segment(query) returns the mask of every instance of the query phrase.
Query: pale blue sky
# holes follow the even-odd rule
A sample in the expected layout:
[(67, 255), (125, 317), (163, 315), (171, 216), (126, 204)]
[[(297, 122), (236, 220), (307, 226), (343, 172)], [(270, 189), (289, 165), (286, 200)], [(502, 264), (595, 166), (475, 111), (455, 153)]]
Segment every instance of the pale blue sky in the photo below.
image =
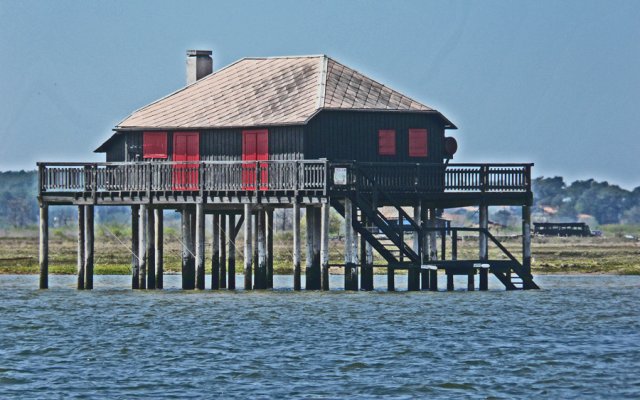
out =
[(91, 161), (102, 159), (91, 151), (109, 136), (114, 125), (134, 110), (185, 85), (185, 51), (192, 48), (213, 50), (215, 70), (245, 56), (327, 54), (352, 67), (445, 113), (460, 129), (449, 133), (458, 139), (459, 151), (454, 162), (535, 162), (534, 175), (563, 175), (569, 180), (593, 177), (632, 188), (640, 183), (640, 1), (224, 1), (0, 1), (0, 169), (34, 169), (36, 160)]

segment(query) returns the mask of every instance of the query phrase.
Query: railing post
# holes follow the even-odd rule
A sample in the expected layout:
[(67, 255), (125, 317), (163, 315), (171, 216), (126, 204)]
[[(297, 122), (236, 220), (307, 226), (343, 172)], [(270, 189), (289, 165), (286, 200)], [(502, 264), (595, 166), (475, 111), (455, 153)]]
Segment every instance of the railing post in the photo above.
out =
[(45, 177), (44, 171), (45, 167), (42, 163), (38, 163), (38, 179), (39, 193), (39, 197), (41, 196), (44, 191), (45, 193), (46, 188), (44, 182), (44, 175)]
[(255, 173), (255, 177), (254, 181), (255, 181), (254, 189), (256, 193), (256, 199), (257, 197), (261, 182), (261, 175), (260, 164), (257, 160), (255, 163), (255, 170), (254, 168)]
[(96, 197), (97, 185), (97, 171), (98, 167), (97, 164), (92, 164), (92, 172), (91, 176), (92, 182), (91, 181), (92, 201), (95, 205), (97, 201)]
[(487, 191), (488, 179), (488, 166), (486, 165), (482, 165), (480, 171), (480, 189), (483, 193)]
[(525, 176), (526, 188), (527, 192), (531, 192), (531, 165), (526, 165), (525, 168)]
[(146, 186), (147, 198), (150, 203), (151, 197), (151, 190), (152, 186), (151, 184), (152, 178), (151, 165), (152, 167), (151, 161), (144, 166), (145, 168), (146, 166), (146, 181), (147, 179)]
[(328, 188), (330, 180), (329, 173), (329, 163), (327, 159), (324, 159), (324, 182), (325, 182), (324, 186), (323, 195), (327, 197)]

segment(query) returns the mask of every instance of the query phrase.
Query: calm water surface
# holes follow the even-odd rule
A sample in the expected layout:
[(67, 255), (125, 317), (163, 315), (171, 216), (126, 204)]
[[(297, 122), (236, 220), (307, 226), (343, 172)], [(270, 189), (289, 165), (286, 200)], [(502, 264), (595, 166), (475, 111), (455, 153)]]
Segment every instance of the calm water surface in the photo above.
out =
[[(405, 398), (640, 398), (640, 277), (596, 276), (543, 276), (536, 278), (544, 291), (506, 292), (496, 286), (489, 292), (346, 293), (342, 292), (289, 292), (291, 277), (276, 277), (276, 292), (184, 292), (174, 289), (144, 292), (128, 290), (129, 276), (96, 276), (94, 292), (75, 291), (73, 276), (50, 276), (50, 291), (37, 291), (37, 276), (0, 276), (0, 398), (56, 399), (81, 398), (245, 398), (300, 397), (317, 398), (372, 397)], [(167, 285), (177, 289), (181, 278), (167, 275)], [(385, 277), (377, 277), (382, 287)], [(337, 287), (341, 278), (334, 277)]]

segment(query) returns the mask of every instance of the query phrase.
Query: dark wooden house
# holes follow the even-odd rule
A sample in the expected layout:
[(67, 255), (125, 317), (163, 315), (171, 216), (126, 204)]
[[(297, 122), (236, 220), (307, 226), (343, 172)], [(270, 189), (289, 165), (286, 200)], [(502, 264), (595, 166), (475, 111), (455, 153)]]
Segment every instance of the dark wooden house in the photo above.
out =
[[(475, 274), (480, 274), (479, 289), (486, 289), (488, 273), (493, 273), (508, 289), (537, 288), (530, 273), (530, 164), (450, 164), (457, 145), (445, 132), (456, 127), (443, 114), (377, 82), (327, 56), (245, 58), (212, 73), (210, 51), (188, 51), (187, 86), (132, 113), (115, 127), (113, 135), (95, 151), (107, 154), (105, 163), (39, 163), (41, 219), (41, 286), (47, 287), (47, 206), (59, 204), (78, 204), (80, 218), (78, 276), (79, 288), (92, 288), (93, 206), (126, 205), (132, 206), (133, 288), (162, 288), (162, 209), (176, 209), (183, 214), (183, 288), (205, 288), (204, 214), (214, 214), (211, 288), (235, 287), (235, 237), (244, 226), (244, 288), (269, 288), (272, 283), (272, 210), (281, 207), (293, 208), (294, 222), (293, 264), (295, 289), (301, 289), (300, 230), (300, 207), (306, 207), (307, 230), (306, 289), (329, 289), (328, 223), (331, 206), (346, 218), (345, 289), (373, 289), (373, 249), (384, 259), (388, 274), (388, 288), (393, 291), (395, 270), (408, 269), (408, 290), (437, 289), (437, 269), (446, 271), (449, 289), (453, 289), (453, 275), (466, 275), (473, 291)], [(436, 223), (436, 209), (473, 205), (480, 206), (479, 253), (475, 260), (457, 259), (457, 233), (471, 228), (443, 228)], [(518, 260), (488, 231), (488, 205), (517, 205), (523, 208), (523, 256)], [(399, 220), (392, 223), (378, 209), (386, 205), (396, 208)], [(493, 242), (506, 256), (499, 260), (489, 260), (488, 243)], [(452, 237), (451, 257), (444, 259), (447, 237)], [(437, 232), (444, 233), (438, 246)]]

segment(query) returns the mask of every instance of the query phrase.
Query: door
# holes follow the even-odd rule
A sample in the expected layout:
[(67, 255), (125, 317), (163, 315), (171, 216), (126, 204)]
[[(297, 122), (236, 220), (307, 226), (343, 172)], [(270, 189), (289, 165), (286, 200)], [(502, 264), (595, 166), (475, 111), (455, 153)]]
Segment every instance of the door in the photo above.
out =
[[(268, 148), (268, 130), (249, 130), (243, 131), (242, 150), (242, 161), (261, 161), (269, 159)], [(256, 190), (257, 166), (260, 171), (259, 179), (259, 184), (260, 190), (268, 190), (268, 163), (263, 163), (248, 162), (243, 164), (243, 169), (242, 180), (244, 190)]]
[[(173, 135), (173, 162), (181, 162), (178, 164), (174, 164), (173, 171), (173, 189), (183, 191), (194, 190), (198, 190), (199, 175), (198, 171), (199, 167), (199, 132), (175, 132)], [(192, 161), (195, 163), (183, 163)]]

